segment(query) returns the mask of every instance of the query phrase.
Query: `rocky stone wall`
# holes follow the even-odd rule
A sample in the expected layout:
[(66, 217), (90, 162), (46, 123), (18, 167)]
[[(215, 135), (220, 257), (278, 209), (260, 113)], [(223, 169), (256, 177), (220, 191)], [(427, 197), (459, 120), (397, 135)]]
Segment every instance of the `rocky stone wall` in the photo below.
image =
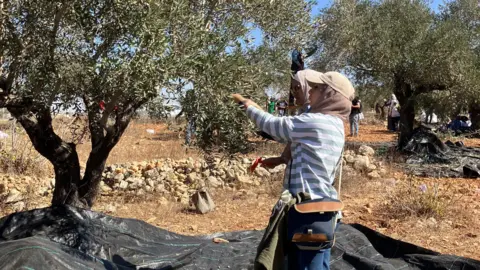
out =
[[(247, 158), (237, 157), (230, 160), (223, 160), (217, 159), (210, 168), (204, 160), (196, 160), (192, 158), (181, 160), (166, 159), (113, 165), (108, 165), (103, 173), (100, 188), (102, 194), (118, 194), (127, 193), (140, 196), (150, 193), (160, 195), (182, 203), (188, 204), (192, 195), (200, 189), (215, 189), (219, 188), (232, 189), (247, 189), (251, 187), (260, 186), (263, 180), (273, 178), (281, 183), (286, 165), (279, 166), (273, 169), (268, 169), (258, 166), (252, 175), (248, 172), (253, 160)], [(53, 191), (55, 179), (42, 179), (26, 176), (6, 176), (0, 179), (0, 201), (13, 206), (15, 210), (21, 210), (25, 205), (23, 201), (26, 193), (31, 193), (35, 196), (50, 196)], [(344, 154), (344, 170), (352, 170), (372, 179), (380, 178), (385, 175), (386, 171), (382, 163), (374, 159), (375, 151), (370, 147), (362, 144), (356, 152), (352, 150), (346, 150)]]

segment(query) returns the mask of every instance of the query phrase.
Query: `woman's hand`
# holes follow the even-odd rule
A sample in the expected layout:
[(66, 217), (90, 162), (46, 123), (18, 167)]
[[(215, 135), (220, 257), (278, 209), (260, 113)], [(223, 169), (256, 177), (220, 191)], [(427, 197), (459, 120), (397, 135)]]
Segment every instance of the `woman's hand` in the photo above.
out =
[(244, 98), (242, 95), (238, 94), (233, 94), (232, 96), (235, 101), (236, 102), (241, 105), (242, 105), (244, 109), (246, 109), (250, 106), (252, 106), (256, 107), (261, 110), (263, 110), (260, 106), (251, 100), (249, 99)]
[(254, 106), (258, 107), (258, 105), (256, 103), (249, 99), (245, 99), (243, 102), (243, 106), (245, 107), (246, 110), (249, 106)]
[(261, 165), (263, 167), (269, 168), (270, 169), (274, 168), (279, 165), (284, 164), (284, 159), (281, 157), (272, 157), (274, 158), (269, 158), (262, 160)]

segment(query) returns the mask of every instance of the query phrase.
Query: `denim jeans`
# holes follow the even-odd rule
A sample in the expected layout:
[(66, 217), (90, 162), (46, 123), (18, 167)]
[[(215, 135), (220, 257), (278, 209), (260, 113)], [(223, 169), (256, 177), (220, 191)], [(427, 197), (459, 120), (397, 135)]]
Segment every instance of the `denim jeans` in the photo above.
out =
[(390, 130), (395, 131), (398, 129), (398, 124), (400, 120), (400, 117), (393, 117), (391, 118), (392, 124), (391, 122), (392, 128), (392, 129)]
[[(331, 249), (327, 249), (318, 251), (309, 251), (299, 250), (291, 244), (290, 248), (290, 252), (288, 255), (288, 269), (309, 270), (330, 270)], [(336, 226), (335, 231), (337, 230), (340, 223), (340, 220)]]
[(359, 127), (360, 118), (360, 114), (349, 115), (350, 129), (350, 135), (358, 135)]
[(297, 255), (297, 269), (302, 270), (330, 270), (330, 265), (331, 249), (327, 249), (320, 251), (299, 251)]

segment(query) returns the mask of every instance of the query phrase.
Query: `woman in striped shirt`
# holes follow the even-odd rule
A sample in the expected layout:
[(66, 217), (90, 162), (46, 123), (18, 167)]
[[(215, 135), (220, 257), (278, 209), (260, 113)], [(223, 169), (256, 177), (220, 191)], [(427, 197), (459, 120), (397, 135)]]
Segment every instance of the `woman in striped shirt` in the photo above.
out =
[[(305, 113), (292, 117), (275, 117), (258, 109), (253, 101), (247, 99), (242, 103), (246, 109), (247, 115), (256, 125), (261, 130), (269, 134), (278, 141), (291, 144), (290, 148), (292, 156), (288, 165), (284, 186), (293, 195), (303, 192), (310, 194), (311, 199), (326, 198), (338, 199), (337, 192), (333, 186), (336, 167), (340, 160), (345, 141), (344, 122), (349, 116), (351, 109), (351, 101), (354, 95), (354, 88), (348, 79), (343, 75), (337, 72), (317, 73), (308, 73), (305, 77), (306, 82), (304, 87), (310, 87), (309, 98), (310, 109)], [(310, 251), (296, 250), (297, 265), (296, 269), (329, 269), (330, 249), (318, 251)]]

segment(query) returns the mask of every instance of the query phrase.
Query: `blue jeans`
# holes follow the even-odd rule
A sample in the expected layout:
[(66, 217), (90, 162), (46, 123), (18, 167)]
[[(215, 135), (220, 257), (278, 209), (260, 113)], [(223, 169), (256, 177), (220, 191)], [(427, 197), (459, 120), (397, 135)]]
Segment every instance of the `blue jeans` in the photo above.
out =
[(349, 115), (350, 131), (350, 135), (358, 135), (359, 128), (360, 114)]
[[(293, 260), (289, 264), (289, 269), (308, 270), (329, 270), (330, 268), (331, 249), (327, 249), (318, 251), (309, 251), (299, 250), (292, 245), (290, 246), (291, 252), (288, 256), (288, 260)], [(335, 231), (338, 229), (338, 226), (341, 221), (339, 221), (336, 226)]]
[(398, 127), (398, 124), (400, 120), (400, 117), (392, 117), (391, 120), (392, 121), (391, 125), (392, 129), (390, 130), (395, 131), (396, 131)]
[(331, 249), (327, 249), (320, 251), (298, 251), (297, 256), (297, 269), (302, 270), (330, 270), (330, 265)]

